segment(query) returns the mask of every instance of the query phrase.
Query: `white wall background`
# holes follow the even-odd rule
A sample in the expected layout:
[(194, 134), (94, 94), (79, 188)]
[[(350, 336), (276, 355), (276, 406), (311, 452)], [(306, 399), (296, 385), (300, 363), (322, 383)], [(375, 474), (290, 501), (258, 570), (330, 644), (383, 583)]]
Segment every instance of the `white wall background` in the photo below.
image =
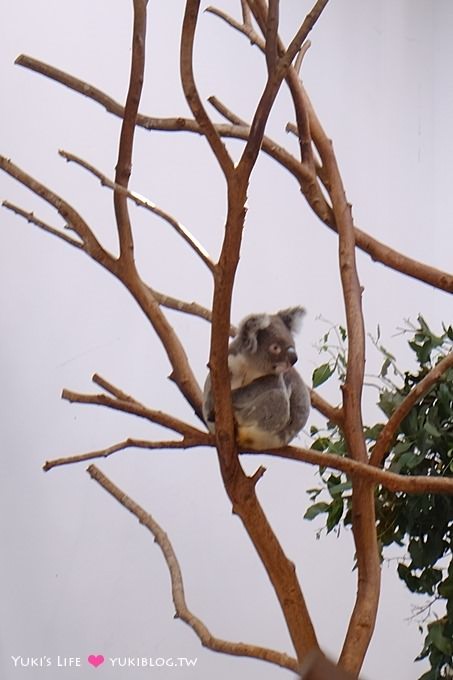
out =
[[(60, 401), (62, 387), (95, 392), (89, 378), (95, 371), (146, 403), (191, 420), (193, 416), (168, 380), (168, 361), (138, 308), (116, 281), (81, 254), (2, 209), (0, 216), (1, 250), (1, 527), (4, 560), (1, 575), (0, 672), (4, 680), (81, 678), (94, 673), (118, 680), (138, 678), (285, 678), (288, 672), (258, 662), (221, 656), (202, 649), (191, 630), (173, 618), (167, 569), (149, 533), (88, 477), (82, 465), (41, 472), (44, 460), (105, 447), (127, 436), (158, 438), (158, 428), (124, 415)], [(358, 226), (393, 247), (451, 272), (452, 230), (453, 7), (449, 0), (332, 0), (311, 36), (313, 44), (304, 62), (304, 83), (334, 144)], [(18, 0), (0, 5), (1, 152), (75, 205), (108, 248), (116, 248), (111, 195), (90, 176), (56, 156), (59, 148), (75, 152), (111, 176), (115, 165), (120, 122), (91, 101), (12, 63), (22, 51), (89, 81), (122, 102), (126, 96), (130, 54), (131, 2)], [(265, 645), (291, 652), (288, 636), (268, 580), (227, 500), (212, 450), (180, 452), (126, 452), (99, 463), (111, 479), (155, 516), (169, 534), (183, 569), (188, 604), (219, 637)], [(341, 323), (344, 317), (336, 254), (338, 240), (310, 214), (293, 179), (264, 155), (253, 172), (244, 242), (234, 302), (234, 321), (251, 311), (272, 310), (301, 302), (309, 312), (299, 343), (300, 369), (307, 380), (320, 360), (314, 345), (326, 328), (317, 316)], [(264, 458), (268, 471), (258, 486), (263, 505), (289, 556), (295, 561), (323, 647), (335, 657), (340, 651), (355, 592), (352, 540), (347, 532), (317, 542), (314, 526), (302, 519), (314, 477), (310, 467)], [(203, 139), (188, 135), (137, 131), (131, 186), (182, 220), (215, 257), (222, 237), (226, 196), (221, 175)], [(196, 78), (203, 97), (215, 94), (244, 119), (251, 116), (265, 79), (260, 52), (214, 17), (203, 14), (197, 32)], [(394, 334), (404, 319), (423, 313), (434, 328), (452, 320), (450, 296), (392, 272), (360, 253), (358, 257), (368, 332), (374, 333), (379, 322), (385, 343), (408, 363), (405, 340)], [(410, 609), (424, 600), (408, 597), (389, 563), (383, 567), (383, 593), (377, 628), (363, 672), (368, 680), (417, 678), (425, 666), (412, 664), (423, 643)], [(140, 268), (152, 286), (182, 298), (210, 305), (210, 275), (166, 225), (131, 206)], [(149, 2), (148, 59), (141, 111), (152, 115), (189, 115), (179, 84), (178, 48), (183, 2)], [(196, 669), (90, 669), (84, 660), (91, 653), (112, 657), (198, 657)], [(196, 374), (204, 380), (210, 329), (203, 321), (169, 313), (188, 348)], [(54, 224), (61, 224), (51, 209), (5, 175), (0, 175), (0, 195)], [(288, 94), (282, 89), (267, 132), (297, 153), (296, 143), (283, 130), (292, 113)], [(283, 0), (281, 33), (287, 41), (311, 5), (307, 1)], [(10, 656), (53, 658), (51, 668), (14, 669)], [(56, 655), (82, 658), (83, 668), (55, 667)], [(218, 4), (239, 17), (238, 3), (226, 0)], [(371, 392), (364, 406), (370, 420), (376, 415)], [(337, 389), (326, 385), (325, 396), (337, 401)], [(378, 362), (371, 349), (367, 365), (371, 372)], [(242, 146), (232, 141), (229, 146), (236, 155)], [(251, 471), (259, 460), (243, 461)], [(323, 422), (314, 412), (309, 423)]]

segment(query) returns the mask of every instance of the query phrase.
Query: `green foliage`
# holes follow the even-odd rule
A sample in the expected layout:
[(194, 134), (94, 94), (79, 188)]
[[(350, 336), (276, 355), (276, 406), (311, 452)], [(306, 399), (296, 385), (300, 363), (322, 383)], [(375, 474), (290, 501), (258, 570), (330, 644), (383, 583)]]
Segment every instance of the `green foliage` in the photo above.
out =
[[(376, 526), (383, 560), (386, 548), (397, 545), (401, 548), (401, 558), (397, 567), (398, 575), (411, 592), (431, 597), (431, 602), (440, 601), (445, 605), (446, 615), (442, 618), (433, 620), (427, 625), (423, 650), (417, 659), (428, 658), (432, 668), (418, 680), (436, 680), (453, 677), (453, 497), (449, 495), (393, 493), (380, 486), (376, 492)], [(411, 411), (402, 423), (386, 462), (386, 468), (396, 473), (407, 475), (453, 476), (453, 372), (451, 368), (422, 400)], [(418, 325), (413, 325), (404, 331), (410, 334), (409, 346), (414, 353), (418, 370), (402, 372), (397, 366), (395, 357), (379, 343), (379, 332), (374, 344), (384, 358), (379, 375), (378, 406), (388, 418), (409, 392), (445, 354), (453, 349), (453, 327), (445, 327), (440, 335), (434, 334), (422, 316), (418, 316)], [(332, 473), (321, 466), (320, 475), (322, 486), (309, 491), (310, 498), (317, 501), (306, 510), (305, 517), (311, 520), (324, 515), (326, 533), (350, 524), (351, 486), (346, 476), (340, 473)], [(345, 331), (341, 328), (325, 334), (319, 349), (330, 356), (329, 360), (313, 372), (313, 383), (319, 385), (336, 373), (340, 381), (344, 380), (347, 352)], [(332, 423), (327, 423), (325, 431), (312, 427), (313, 449), (342, 456), (346, 455), (346, 447), (342, 432)], [(363, 429), (370, 453), (382, 428), (382, 422)], [(331, 344), (331, 334), (335, 332), (336, 344)]]

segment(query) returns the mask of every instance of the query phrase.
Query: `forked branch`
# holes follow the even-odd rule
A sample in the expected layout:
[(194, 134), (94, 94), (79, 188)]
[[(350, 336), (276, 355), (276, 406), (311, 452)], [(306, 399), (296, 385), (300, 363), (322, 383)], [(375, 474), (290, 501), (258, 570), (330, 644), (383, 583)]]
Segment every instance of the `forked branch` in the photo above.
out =
[[(121, 262), (103, 248), (88, 225), (74, 208), (59, 196), (16, 166), (9, 160), (0, 155), (0, 168), (16, 179), (55, 208), (65, 219), (68, 227), (78, 235), (82, 242), (80, 249), (116, 276), (132, 295), (153, 326), (164, 347), (172, 367), (170, 378), (178, 387), (198, 416), (202, 419), (201, 408), (202, 397), (200, 388), (190, 366), (184, 347), (160, 307), (158, 300), (154, 297), (152, 289), (143, 282), (131, 262), (124, 268)], [(43, 229), (43, 223), (30, 218), (30, 214), (20, 209), (14, 211)], [(46, 231), (63, 238), (51, 228), (45, 228)], [(70, 244), (75, 246), (76, 242)]]
[(227, 641), (213, 636), (204, 623), (189, 610), (186, 601), (181, 570), (175, 552), (167, 535), (153, 517), (115, 485), (95, 465), (90, 465), (87, 470), (91, 477), (121, 504), (135, 516), (141, 524), (150, 531), (161, 550), (168, 568), (171, 580), (172, 597), (175, 608), (175, 617), (180, 619), (191, 627), (200, 640), (203, 646), (214, 651), (239, 656), (254, 658), (269, 662), (296, 672), (298, 665), (296, 659), (270, 649), (248, 644)]
[(113, 396), (109, 396), (105, 394), (84, 394), (65, 389), (62, 393), (62, 398), (72, 403), (78, 403), (104, 406), (119, 411), (137, 416), (176, 432), (184, 436), (197, 439), (204, 437), (205, 433), (177, 418), (161, 411), (148, 408), (128, 395), (125, 394), (110, 385), (110, 390), (106, 385), (107, 383), (100, 378), (100, 376), (95, 375), (92, 380), (101, 386), (105, 389), (113, 394)]
[(99, 179), (101, 185), (112, 189), (117, 193), (122, 194), (133, 201), (137, 206), (142, 207), (164, 220), (176, 231), (201, 259), (212, 272), (214, 268), (214, 264), (207, 251), (186, 227), (167, 212), (160, 208), (148, 199), (118, 184), (110, 179), (91, 164), (72, 153), (63, 150), (59, 150), (59, 155), (69, 162), (73, 162), (86, 170)]
[[(286, 556), (264, 513), (256, 495), (256, 485), (264, 470), (260, 469), (250, 478), (244, 473), (237, 454), (231, 398), (229, 391), (230, 377), (227, 363), (228, 341), (228, 331), (235, 274), (239, 258), (245, 214), (245, 204), (249, 179), (263, 141), (265, 126), (272, 106), (286, 72), (298, 49), (294, 40), (291, 48), (271, 69), (262, 95), (255, 112), (248, 139), (240, 161), (233, 174), (227, 177), (228, 189), (228, 208), (224, 239), (214, 279), (213, 314), (210, 360), (212, 386), (216, 412), (216, 440), (222, 477), (234, 511), (240, 518), (267, 572), (280, 604), (299, 662), (303, 659), (309, 651), (318, 646), (314, 629), (293, 565)], [(278, 12), (273, 11), (273, 22), (278, 18)], [(297, 39), (304, 39), (299, 30)]]
[[(449, 293), (453, 293), (453, 275), (412, 258), (382, 243), (355, 225), (354, 230), (356, 241), (356, 246), (365, 252), (375, 261), (415, 279)], [(124, 114), (124, 107), (106, 93), (86, 82), (48, 64), (27, 55), (21, 55), (15, 60), (16, 64), (41, 74), (87, 97), (101, 105), (111, 114), (121, 118)], [(204, 134), (196, 121), (180, 116), (170, 118), (154, 117), (138, 114), (136, 124), (148, 130), (183, 132)], [(306, 175), (305, 168), (293, 155), (266, 136), (263, 140), (262, 150), (283, 166), (300, 182)], [(219, 136), (245, 140), (249, 138), (250, 126), (214, 124)], [(208, 7), (207, 10), (223, 19), (246, 36), (254, 44), (253, 35), (258, 35), (250, 32), (250, 27), (234, 21), (226, 14)], [(310, 202), (311, 207), (329, 229), (336, 231), (336, 226), (329, 213), (321, 212), (319, 206)]]
[[(282, 82), (286, 77), (292, 63), (308, 35), (313, 28), (329, 0), (318, 0), (310, 11), (285, 52), (277, 59), (278, 47), (278, 13), (274, 8), (271, 14), (267, 13), (266, 20), (266, 34), (275, 32), (275, 45), (271, 48), (275, 55), (275, 66), (269, 73), (267, 82), (255, 112), (251, 126), (249, 138), (238, 166), (238, 171), (248, 178), (254, 165), (261, 146), (265, 128), (271, 108), (274, 102)], [(253, 5), (249, 1), (249, 5), (253, 12)], [(268, 28), (269, 19), (271, 23), (271, 29)]]
[[(368, 254), (372, 259), (406, 275), (453, 294), (453, 275), (416, 260), (387, 246), (354, 225), (354, 231), (356, 246)], [(252, 45), (257, 45), (261, 51), (265, 52), (265, 42), (262, 38), (254, 29), (250, 21), (239, 22), (224, 12), (214, 7), (208, 7), (206, 11), (210, 12), (223, 20), (233, 28), (246, 36)], [(325, 201), (319, 200), (318, 192), (307, 191), (302, 181), (301, 183), (303, 190), (310, 205), (326, 226), (337, 232), (337, 228), (333, 216), (330, 212), (325, 210)], [(294, 168), (292, 155), (290, 165), (286, 164), (288, 159), (273, 155), (271, 150), (270, 155), (283, 164), (298, 180), (310, 180), (312, 179)], [(316, 131), (319, 127), (324, 134), (311, 104), (305, 92), (304, 93), (310, 119), (310, 132)], [(167, 129), (163, 123), (163, 121), (158, 121), (156, 129)], [(255, 1), (254, 5), (258, 11), (263, 4)], [(231, 134), (229, 130), (221, 133), (227, 135)], [(259, 19), (260, 14), (258, 14), (258, 23), (262, 25)], [(292, 79), (292, 68), (289, 73)], [(298, 72), (294, 67), (296, 77)], [(299, 167), (302, 167), (302, 163), (298, 163)], [(264, 152), (269, 152), (263, 147)]]
[[(40, 182), (29, 175), (5, 157), (0, 156), (0, 168), (56, 209), (66, 222), (68, 228), (74, 232), (81, 239), (81, 245), (76, 241), (68, 240), (72, 245), (79, 247), (99, 263), (114, 273), (116, 269), (116, 261), (113, 256), (104, 249), (96, 238), (93, 232), (87, 223), (73, 207), (57, 194), (46, 187)], [(30, 214), (20, 210), (13, 211), (24, 217), (46, 231), (68, 242), (65, 235), (51, 228), (44, 227), (44, 223), (30, 218)], [(11, 209), (11, 204), (3, 203), (5, 207)]]
[[(442, 494), (453, 495), (453, 481), (450, 477), (414, 475), (404, 475), (384, 470), (366, 463), (360, 463), (349, 458), (294, 446), (289, 446), (281, 449), (269, 450), (266, 455), (328, 468), (345, 473), (352, 480), (356, 478), (376, 485), (380, 485), (393, 492), (400, 492), (408, 494)], [(46, 471), (59, 466), (75, 464), (101, 458), (106, 458), (129, 449), (137, 449), (153, 451), (158, 450), (184, 450), (197, 447), (211, 447), (215, 446), (214, 436), (200, 431), (197, 435), (186, 434), (179, 440), (170, 440), (152, 441), (139, 439), (131, 437), (99, 450), (52, 459), (45, 462), (42, 468)], [(260, 467), (251, 478), (255, 485), (263, 475), (266, 469)], [(243, 450), (240, 455), (263, 455), (263, 451)]]

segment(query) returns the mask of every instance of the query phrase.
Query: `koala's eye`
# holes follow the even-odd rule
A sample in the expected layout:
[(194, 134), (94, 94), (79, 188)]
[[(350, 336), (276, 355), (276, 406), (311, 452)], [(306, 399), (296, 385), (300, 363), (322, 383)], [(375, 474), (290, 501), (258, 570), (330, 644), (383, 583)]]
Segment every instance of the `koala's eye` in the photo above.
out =
[(281, 352), (281, 347), (276, 343), (274, 343), (270, 345), (269, 349), (272, 354), (280, 354)]

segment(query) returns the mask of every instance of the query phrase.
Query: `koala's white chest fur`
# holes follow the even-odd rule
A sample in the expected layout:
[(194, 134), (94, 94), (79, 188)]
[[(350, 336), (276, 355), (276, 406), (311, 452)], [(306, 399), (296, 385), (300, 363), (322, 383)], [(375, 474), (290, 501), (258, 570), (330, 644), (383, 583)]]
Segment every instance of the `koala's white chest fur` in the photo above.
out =
[(247, 385), (257, 378), (261, 377), (264, 373), (253, 368), (247, 359), (243, 354), (237, 353), (239, 354), (230, 354), (228, 357), (228, 363), (231, 379), (231, 389), (235, 389)]

